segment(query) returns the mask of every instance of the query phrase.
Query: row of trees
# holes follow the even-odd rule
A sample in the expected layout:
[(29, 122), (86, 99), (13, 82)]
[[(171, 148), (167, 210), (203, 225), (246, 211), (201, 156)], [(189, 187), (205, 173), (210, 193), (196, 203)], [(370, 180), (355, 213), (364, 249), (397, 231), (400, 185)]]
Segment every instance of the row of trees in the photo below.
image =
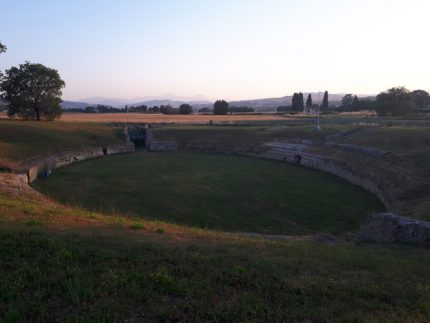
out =
[(359, 99), (356, 95), (350, 94), (346, 94), (342, 99), (341, 104), (339, 108), (339, 110), (347, 112), (366, 110), (376, 110), (376, 106), (377, 104), (376, 100), (373, 100), (369, 98), (365, 98)]
[(376, 99), (377, 103), (376, 110), (379, 115), (386, 116), (386, 115), (399, 116), (405, 115), (413, 113), (417, 109), (422, 109), (430, 107), (430, 98), (429, 94), (425, 91), (421, 90), (416, 90), (411, 92), (404, 87), (395, 87), (388, 90), (377, 95)]
[[(224, 100), (218, 100), (214, 103), (213, 114), (216, 115), (225, 115), (229, 113), (250, 113), (255, 112), (255, 109), (248, 107), (241, 107), (229, 106), (228, 102)], [(204, 110), (206, 111), (202, 111), (202, 112), (211, 111), (209, 110)]]
[(66, 110), (70, 112), (81, 113), (125, 113), (129, 112), (133, 113), (156, 114), (160, 113), (167, 114), (193, 114), (193, 108), (188, 104), (183, 104), (178, 107), (180, 108), (175, 108), (169, 105), (165, 105), (149, 107), (145, 105), (125, 107), (126, 108), (115, 108), (111, 106), (103, 105), (92, 105), (82, 109), (76, 108), (68, 109)]
[[(81, 113), (128, 113), (159, 114), (157, 113), (168, 114), (181, 114), (185, 115), (194, 113), (193, 107), (188, 104), (181, 104), (177, 109), (169, 105), (165, 105), (149, 107), (145, 105), (133, 106), (127, 106), (124, 108), (115, 108), (111, 106), (103, 105), (92, 105), (82, 109), (78, 108), (73, 108), (67, 109), (68, 112)], [(211, 109), (207, 107), (198, 110), (199, 113), (214, 113), (215, 110), (215, 114), (240, 113), (251, 113), (256, 111), (252, 108), (246, 107), (241, 107), (229, 106), (226, 101), (221, 100), (216, 104), (217, 108), (216, 109)], [(225, 104), (227, 104), (227, 110), (224, 109)], [(221, 109), (220, 107), (220, 103), (221, 101)]]
[[(308, 94), (307, 100), (306, 101), (306, 105), (305, 105), (304, 100), (304, 96), (302, 92), (298, 92), (300, 93), (294, 93), (292, 99), (291, 111), (305, 111), (305, 106), (306, 108), (307, 109), (315, 108), (318, 106), (313, 104), (312, 94)], [(325, 91), (323, 97), (322, 104), (318, 107), (322, 110), (327, 110), (329, 106), (328, 93), (328, 91)], [(279, 111), (284, 109), (281, 106), (278, 110)]]
[(367, 98), (359, 99), (357, 95), (347, 94), (342, 98), (340, 109), (346, 111), (375, 110), (379, 115), (384, 116), (386, 115), (399, 116), (413, 113), (416, 109), (428, 109), (430, 106), (430, 94), (423, 90), (418, 90), (410, 91), (404, 87), (394, 87), (378, 94), (375, 99)]

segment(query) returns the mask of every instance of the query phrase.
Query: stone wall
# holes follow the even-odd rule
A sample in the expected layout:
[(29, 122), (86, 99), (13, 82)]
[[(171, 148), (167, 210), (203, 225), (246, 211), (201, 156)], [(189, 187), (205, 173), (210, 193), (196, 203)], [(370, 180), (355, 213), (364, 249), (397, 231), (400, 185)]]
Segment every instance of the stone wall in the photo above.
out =
[(338, 149), (343, 150), (349, 152), (365, 155), (378, 158), (381, 158), (391, 153), (391, 152), (375, 148), (367, 147), (360, 146), (351, 144), (339, 144), (331, 142), (324, 143), (324, 147), (332, 149)]
[(178, 146), (176, 142), (174, 141), (162, 141), (155, 139), (152, 133), (149, 128), (145, 128), (145, 148), (151, 151), (172, 151), (177, 150)]
[(8, 191), (17, 192), (21, 192), (28, 184), (28, 180), (26, 175), (24, 174), (1, 173), (0, 173), (0, 187)]
[(353, 184), (360, 186), (378, 197), (387, 209), (392, 209), (394, 196), (391, 195), (389, 190), (385, 190), (384, 179), (373, 176), (369, 176), (365, 169), (361, 169), (355, 165), (351, 165), (339, 160), (313, 153), (306, 152), (304, 147), (295, 145), (275, 145), (269, 143), (267, 144), (271, 149), (261, 154), (262, 157), (270, 159), (281, 160), (286, 162), (293, 163), (323, 171), (335, 175), (344, 179)]
[(371, 217), (361, 226), (357, 240), (359, 242), (366, 242), (389, 243), (397, 242), (415, 244), (430, 245), (430, 222), (426, 221), (422, 221), (400, 216), (390, 213), (385, 213), (381, 214), (378, 214)]
[(103, 151), (104, 151), (106, 155), (116, 154), (123, 153), (131, 152), (135, 151), (135, 147), (133, 143), (131, 141), (129, 142), (126, 143), (128, 144), (114, 145), (106, 147)]
[(104, 147), (91, 147), (80, 149), (80, 150), (64, 152), (53, 155), (30, 160), (26, 161), (22, 171), (27, 174), (28, 182), (31, 183), (39, 177), (48, 176), (52, 170), (80, 161), (100, 157), (106, 155), (116, 154), (129, 152), (133, 152), (135, 148), (133, 143), (128, 142), (125, 144), (115, 145)]
[(161, 141), (153, 140), (147, 144), (146, 148), (151, 151), (172, 151), (177, 150), (177, 143), (173, 141)]
[(38, 177), (47, 175), (54, 169), (69, 165), (75, 162), (82, 161), (88, 159), (100, 157), (104, 155), (103, 148), (99, 147), (92, 147), (90, 148), (82, 149), (78, 151), (71, 151), (67, 152), (59, 153), (58, 154), (40, 158), (39, 159), (27, 161), (26, 164), (29, 164), (27, 171), (28, 182), (30, 183), (37, 179)]

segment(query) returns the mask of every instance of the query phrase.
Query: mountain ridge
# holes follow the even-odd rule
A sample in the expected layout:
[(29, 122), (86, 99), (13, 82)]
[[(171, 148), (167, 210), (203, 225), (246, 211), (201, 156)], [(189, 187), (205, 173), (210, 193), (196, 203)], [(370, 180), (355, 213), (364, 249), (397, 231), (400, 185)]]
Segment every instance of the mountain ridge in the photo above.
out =
[[(204, 98), (203, 96), (183, 97), (176, 96), (172, 94), (165, 94), (170, 98), (150, 97), (145, 97), (128, 100), (117, 98), (94, 97), (76, 101), (67, 100), (63, 101), (62, 106), (65, 109), (79, 108), (83, 109), (88, 106), (97, 105), (106, 105), (118, 108), (123, 108), (127, 105), (132, 106), (146, 105), (147, 107), (166, 105), (170, 105), (174, 107), (178, 107), (182, 104), (190, 104), (196, 109), (207, 107), (212, 108), (214, 101), (208, 100), (185, 100), (199, 97)], [(262, 111), (273, 110), (280, 106), (287, 106), (292, 104), (292, 95), (288, 96), (270, 98), (252, 99), (229, 101), (230, 106), (244, 106), (256, 109), (256, 111)], [(329, 92), (329, 105), (336, 106), (340, 105), (342, 99), (345, 93), (338, 93), (330, 94)], [(309, 94), (311, 94), (314, 103), (322, 102), (324, 92), (303, 92), (305, 101)], [(374, 98), (374, 95), (357, 94), (358, 97), (365, 98)], [(171, 98), (177, 98), (176, 100)]]

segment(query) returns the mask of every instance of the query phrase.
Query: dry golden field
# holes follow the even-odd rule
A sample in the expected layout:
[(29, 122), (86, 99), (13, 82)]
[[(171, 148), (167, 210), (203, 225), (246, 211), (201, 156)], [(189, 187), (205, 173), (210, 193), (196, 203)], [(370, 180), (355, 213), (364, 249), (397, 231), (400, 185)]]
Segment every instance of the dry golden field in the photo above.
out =
[(80, 122), (117, 122), (140, 123), (184, 123), (203, 124), (207, 123), (211, 120), (214, 122), (221, 122), (254, 121), (278, 120), (283, 117), (275, 115), (197, 115), (199, 114), (191, 115), (174, 115), (152, 114), (128, 113), (106, 113), (102, 114), (68, 113), (64, 113), (60, 119), (60, 121), (67, 121), (71, 122), (75, 121)]
[[(214, 122), (226, 122), (249, 121), (266, 121), (284, 119), (286, 117), (275, 115), (201, 115), (197, 114), (193, 115), (174, 115), (152, 114), (128, 113), (105, 113), (101, 114), (73, 113), (64, 113), (58, 121), (75, 122), (97, 122), (108, 123), (112, 122), (143, 123), (175, 123), (198, 124), (203, 124), (207, 123), (211, 120)], [(7, 118), (6, 114), (0, 111), (0, 119)]]

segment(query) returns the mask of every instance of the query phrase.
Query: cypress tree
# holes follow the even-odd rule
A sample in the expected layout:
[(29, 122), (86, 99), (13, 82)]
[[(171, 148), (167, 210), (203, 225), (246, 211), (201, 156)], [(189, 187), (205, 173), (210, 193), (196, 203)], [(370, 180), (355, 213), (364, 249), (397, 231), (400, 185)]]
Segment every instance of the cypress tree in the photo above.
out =
[(323, 100), (321, 108), (324, 109), (328, 109), (329, 104), (328, 97), (328, 91), (325, 91), (324, 94)]
[(355, 94), (353, 99), (352, 106), (352, 110), (355, 111), (359, 110), (359, 100), (357, 96)]
[(297, 111), (298, 109), (297, 110), (298, 104), (298, 93), (294, 93), (292, 99), (292, 111)]
[(311, 94), (309, 94), (306, 101), (306, 107), (307, 109), (312, 108), (313, 102), (312, 103), (312, 98)]
[(304, 103), (304, 97), (302, 92), (301, 91), (298, 95), (298, 105), (297, 107), (298, 111), (303, 111), (305, 106)]

